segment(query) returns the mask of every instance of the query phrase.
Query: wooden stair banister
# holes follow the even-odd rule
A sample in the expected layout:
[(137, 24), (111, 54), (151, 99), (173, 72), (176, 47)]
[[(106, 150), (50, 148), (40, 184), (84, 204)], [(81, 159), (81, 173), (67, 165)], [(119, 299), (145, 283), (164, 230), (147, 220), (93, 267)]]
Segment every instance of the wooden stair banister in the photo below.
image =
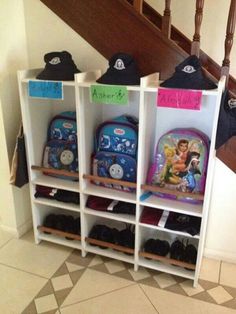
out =
[(200, 31), (203, 15), (204, 0), (196, 0), (196, 4), (195, 21), (195, 32), (193, 38), (193, 40), (191, 46), (191, 55), (196, 55), (198, 58), (200, 55)]
[(136, 11), (137, 11), (141, 14), (142, 14), (143, 6), (143, 0), (134, 0), (133, 5)]
[(221, 75), (225, 75), (226, 77), (226, 87), (228, 84), (229, 75), (230, 59), (230, 54), (233, 44), (233, 39), (235, 30), (236, 16), (236, 0), (231, 0), (228, 17), (226, 33), (225, 44), (225, 52), (224, 59), (222, 63)]
[(163, 14), (162, 23), (162, 31), (164, 35), (168, 38), (170, 38), (171, 34), (171, 9), (170, 11), (171, 0), (165, 0), (165, 9)]

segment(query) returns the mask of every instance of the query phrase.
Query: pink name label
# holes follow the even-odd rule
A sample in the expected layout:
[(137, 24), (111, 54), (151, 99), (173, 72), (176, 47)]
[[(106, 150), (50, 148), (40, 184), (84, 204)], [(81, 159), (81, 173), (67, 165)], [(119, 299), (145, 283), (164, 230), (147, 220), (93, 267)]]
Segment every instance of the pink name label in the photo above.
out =
[(202, 91), (189, 90), (175, 89), (160, 89), (162, 88), (158, 89), (157, 98), (157, 106), (161, 107), (165, 107), (181, 109), (200, 110), (202, 98)]

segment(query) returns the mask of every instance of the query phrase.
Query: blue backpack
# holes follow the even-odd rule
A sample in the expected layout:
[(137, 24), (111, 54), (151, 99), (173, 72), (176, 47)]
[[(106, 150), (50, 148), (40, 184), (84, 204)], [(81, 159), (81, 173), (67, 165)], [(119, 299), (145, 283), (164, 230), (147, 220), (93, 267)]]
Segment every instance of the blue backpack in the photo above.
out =
[[(65, 170), (73, 172), (78, 172), (78, 163), (77, 140), (77, 134), (76, 113), (72, 111), (67, 111), (59, 114), (54, 117), (49, 124), (47, 138), (47, 142), (44, 149), (43, 158), (43, 166), (47, 168), (52, 168), (61, 170)], [(61, 176), (57, 175), (53, 175), (61, 178), (65, 178), (70, 179), (70, 177)]]
[[(138, 139), (138, 122), (136, 118), (127, 115), (123, 115), (111, 120), (106, 121), (98, 126), (95, 136), (95, 152), (92, 158), (92, 171), (93, 175), (121, 180), (131, 182), (136, 182), (137, 155)], [(133, 189), (116, 184), (107, 184), (96, 182), (96, 184), (112, 188), (128, 191), (133, 191)]]

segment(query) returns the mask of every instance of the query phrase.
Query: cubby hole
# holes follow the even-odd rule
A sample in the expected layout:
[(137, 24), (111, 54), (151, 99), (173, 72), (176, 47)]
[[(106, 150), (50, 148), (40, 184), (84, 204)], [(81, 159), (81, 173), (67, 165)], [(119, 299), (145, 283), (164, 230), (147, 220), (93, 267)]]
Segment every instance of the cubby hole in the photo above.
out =
[[(139, 161), (140, 179), (142, 197), (140, 199), (143, 205), (151, 205), (152, 204), (157, 207), (164, 206), (177, 208), (182, 209), (182, 204), (184, 208), (185, 206), (184, 202), (175, 201), (184, 197), (186, 202), (190, 199), (188, 203), (188, 211), (193, 212), (197, 214), (201, 214), (204, 195), (200, 195), (193, 193), (185, 193), (178, 189), (177, 188), (170, 191), (169, 187), (154, 185), (150, 183), (147, 184), (151, 166), (159, 156), (155, 156), (157, 143), (164, 134), (173, 129), (182, 128), (197, 129), (207, 135), (210, 141), (214, 133), (215, 103), (217, 99), (217, 93), (206, 96), (203, 91), (202, 99), (201, 110), (178, 109), (162, 107), (157, 106), (157, 91), (144, 91), (144, 100), (142, 109), (145, 114), (143, 116), (143, 127), (140, 134), (142, 146), (140, 149)], [(171, 195), (162, 199), (157, 193), (163, 191)], [(177, 143), (173, 142), (173, 149)], [(193, 203), (192, 199), (196, 200)]]
[[(186, 237), (172, 233), (154, 229), (146, 226), (140, 226), (139, 243), (139, 257), (140, 265), (145, 264), (151, 268), (156, 267), (157, 271), (161, 265), (167, 267), (176, 267), (177, 272), (183, 269), (191, 272), (195, 270), (198, 246), (198, 239)], [(189, 256), (189, 249), (193, 251), (194, 250), (193, 254)]]
[[(131, 90), (128, 91), (128, 104), (126, 105), (99, 104), (90, 102), (90, 91), (89, 87), (79, 87), (80, 99), (80, 106), (79, 111), (81, 118), (81, 123), (80, 127), (81, 133), (81, 141), (83, 149), (81, 153), (81, 162), (83, 166), (83, 191), (88, 194), (99, 195), (103, 193), (114, 199), (122, 199), (127, 200), (131, 198), (135, 202), (136, 182), (128, 182), (126, 181), (122, 184), (120, 184), (121, 181), (113, 178), (109, 175), (106, 177), (100, 177), (95, 179), (92, 169), (92, 157), (95, 151), (95, 136), (97, 127), (103, 122), (115, 118), (124, 114), (133, 116), (139, 119), (139, 92)], [(132, 192), (128, 191), (132, 188)]]
[(85, 239), (86, 245), (85, 250), (93, 253), (102, 255), (132, 263), (134, 263), (134, 254), (135, 232), (135, 224), (130, 223), (130, 224), (115, 220), (96, 216), (85, 213), (85, 218), (84, 226), (85, 230)]
[[(41, 169), (42, 165), (44, 151), (46, 142), (47, 142), (48, 128), (51, 120), (58, 114), (65, 111), (76, 111), (75, 98), (75, 89), (74, 85), (64, 85), (63, 88), (63, 100), (49, 99), (44, 99), (29, 97), (27, 99), (27, 115), (26, 119), (28, 119), (30, 134), (26, 133), (26, 141), (28, 142), (28, 146), (32, 148), (28, 153), (28, 157), (29, 167), (33, 169), (30, 173), (31, 177), (31, 180), (36, 180), (45, 176), (45, 181), (48, 176), (44, 175), (45, 172)], [(74, 181), (78, 180), (78, 174), (75, 174), (72, 180)], [(66, 178), (66, 174), (64, 172), (64, 176), (57, 177), (57, 179)], [(27, 88), (25, 86), (25, 93), (27, 92)]]
[(106, 218), (122, 222), (129, 224), (135, 224), (136, 204), (134, 203), (128, 202), (124, 202), (119, 200), (115, 200), (105, 197), (100, 197), (92, 195), (86, 195), (85, 200), (85, 207), (84, 212), (87, 214)]
[(45, 239), (50, 241), (51, 235), (59, 238), (63, 241), (75, 240), (80, 241), (82, 236), (80, 236), (81, 232), (80, 214), (73, 211), (69, 211), (65, 209), (41, 204), (34, 204), (37, 224), (37, 228), (39, 233), (39, 238)]

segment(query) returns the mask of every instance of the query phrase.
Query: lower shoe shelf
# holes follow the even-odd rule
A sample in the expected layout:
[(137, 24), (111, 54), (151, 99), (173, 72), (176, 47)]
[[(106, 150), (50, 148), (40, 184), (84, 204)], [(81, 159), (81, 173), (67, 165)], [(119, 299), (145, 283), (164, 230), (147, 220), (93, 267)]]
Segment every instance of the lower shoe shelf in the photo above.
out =
[(195, 264), (192, 264), (177, 260), (166, 257), (161, 256), (145, 252), (140, 251), (139, 254), (139, 256), (145, 257), (145, 258), (154, 260), (161, 261), (161, 262), (173, 265), (178, 266), (191, 270), (195, 270), (196, 266)]

